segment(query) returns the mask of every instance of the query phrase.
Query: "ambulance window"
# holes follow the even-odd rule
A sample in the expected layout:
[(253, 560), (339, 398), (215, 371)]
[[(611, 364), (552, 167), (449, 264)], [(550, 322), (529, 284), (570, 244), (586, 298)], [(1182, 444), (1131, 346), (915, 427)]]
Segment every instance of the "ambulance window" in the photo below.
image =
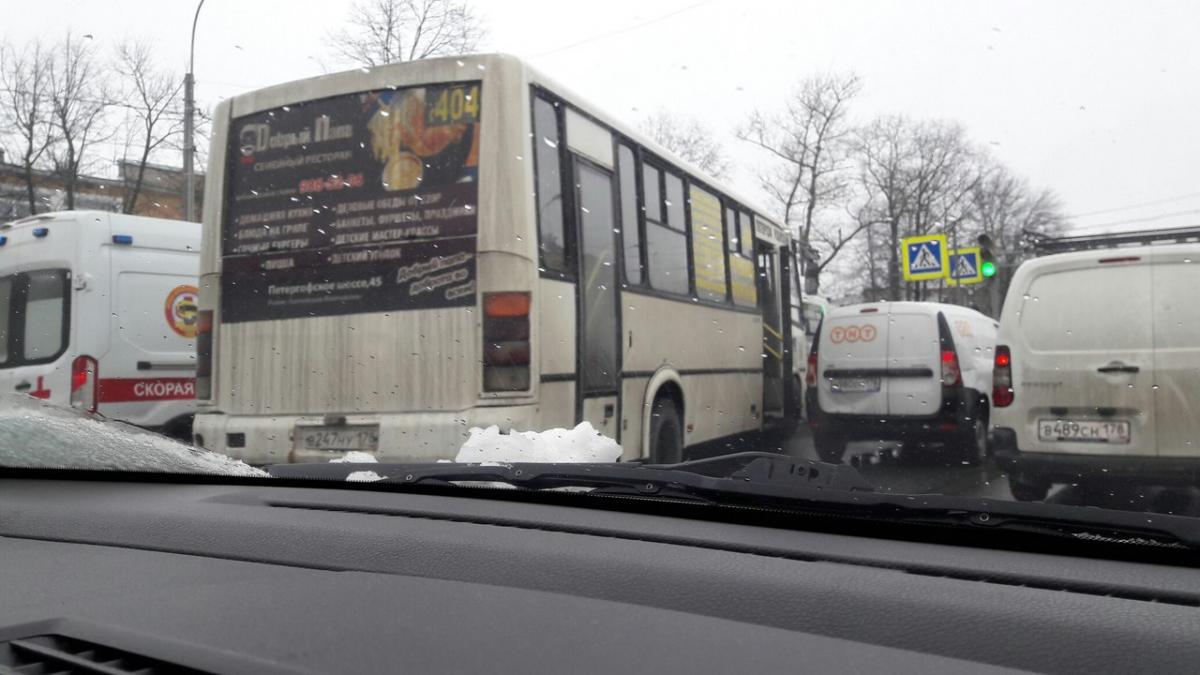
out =
[(64, 328), (66, 319), (65, 284), (65, 273), (60, 270), (46, 270), (29, 273), (25, 307), (23, 343), (23, 358), (27, 361), (45, 360), (56, 356), (62, 352), (64, 347)]
[(12, 311), (13, 278), (11, 276), (0, 279), (0, 364), (6, 363), (9, 358), (8, 351), (10, 315)]

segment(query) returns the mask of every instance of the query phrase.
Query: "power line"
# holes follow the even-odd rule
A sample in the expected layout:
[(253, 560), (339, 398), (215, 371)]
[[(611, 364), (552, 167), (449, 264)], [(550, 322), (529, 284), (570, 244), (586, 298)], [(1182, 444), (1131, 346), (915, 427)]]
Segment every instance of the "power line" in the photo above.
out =
[(1146, 202), (1139, 203), (1082, 213), (1069, 215), (1065, 218), (1080, 218), (1135, 209), (1183, 200), (1191, 198), (1200, 197), (1200, 192), (1196, 192), (1172, 197), (1168, 197)]
[(1072, 228), (1074, 230), (1084, 230), (1151, 222), (1168, 218), (1189, 215), (1200, 214), (1200, 208), (1186, 210), (1133, 219), (1127, 219)]
[(533, 55), (536, 58), (568, 50), (588, 43), (629, 32), (667, 19), (692, 10), (707, 4), (711, 4), (714, 0), (704, 0), (648, 20), (592, 36), (548, 51)]

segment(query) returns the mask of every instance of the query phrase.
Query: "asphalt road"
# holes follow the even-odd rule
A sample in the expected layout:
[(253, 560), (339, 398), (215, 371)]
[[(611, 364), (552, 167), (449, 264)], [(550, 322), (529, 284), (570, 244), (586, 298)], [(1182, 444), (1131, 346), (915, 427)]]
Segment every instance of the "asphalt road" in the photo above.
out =
[[(857, 467), (862, 475), (879, 491), (913, 494), (934, 494), (957, 495), (1012, 499), (1006, 479), (990, 460), (978, 466), (970, 466), (949, 458), (937, 447), (922, 448), (902, 453), (896, 443), (868, 442), (850, 443), (843, 461)], [(801, 459), (817, 459), (811, 435), (804, 426), (785, 444), (784, 449), (789, 455)]]
[[(879, 491), (909, 494), (936, 494), (984, 497), (994, 499), (1012, 499), (1005, 474), (989, 459), (977, 466), (970, 466), (946, 457), (935, 447), (919, 449), (912, 455), (902, 454), (896, 443), (876, 442), (850, 443), (843, 461), (857, 467), (862, 475)], [(1045, 501), (1065, 505), (1098, 507), (1129, 511), (1164, 513), (1200, 517), (1200, 487), (1163, 487), (1150, 484), (1122, 483), (1099, 485), (1055, 485)], [(817, 459), (811, 436), (804, 426), (782, 446), (788, 454), (799, 459)]]

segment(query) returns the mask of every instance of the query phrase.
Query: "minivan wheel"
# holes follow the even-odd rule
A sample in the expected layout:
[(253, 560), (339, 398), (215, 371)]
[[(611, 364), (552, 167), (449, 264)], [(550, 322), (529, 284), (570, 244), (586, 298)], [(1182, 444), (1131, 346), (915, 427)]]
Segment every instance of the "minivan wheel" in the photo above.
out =
[(650, 429), (650, 450), (649, 454), (651, 462), (657, 464), (672, 464), (681, 462), (683, 458), (683, 444), (682, 423), (677, 409), (672, 401), (665, 397), (660, 397), (655, 400), (652, 410)]
[(1050, 484), (1043, 481), (1035, 481), (1025, 480), (1014, 476), (1010, 476), (1009, 483), (1011, 493), (1016, 500), (1021, 502), (1044, 501), (1049, 492)]
[(817, 431), (813, 437), (816, 452), (820, 460), (828, 463), (841, 464), (846, 450), (847, 442), (845, 437), (835, 433)]

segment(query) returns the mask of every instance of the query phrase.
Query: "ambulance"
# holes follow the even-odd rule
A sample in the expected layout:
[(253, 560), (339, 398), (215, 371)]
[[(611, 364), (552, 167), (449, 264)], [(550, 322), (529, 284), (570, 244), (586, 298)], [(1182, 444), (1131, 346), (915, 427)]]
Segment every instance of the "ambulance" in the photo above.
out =
[(200, 224), (95, 211), (68, 211), (40, 214), (0, 226), (0, 392), (20, 392), (56, 404), (98, 414), (183, 439), (189, 439), (194, 402)]

